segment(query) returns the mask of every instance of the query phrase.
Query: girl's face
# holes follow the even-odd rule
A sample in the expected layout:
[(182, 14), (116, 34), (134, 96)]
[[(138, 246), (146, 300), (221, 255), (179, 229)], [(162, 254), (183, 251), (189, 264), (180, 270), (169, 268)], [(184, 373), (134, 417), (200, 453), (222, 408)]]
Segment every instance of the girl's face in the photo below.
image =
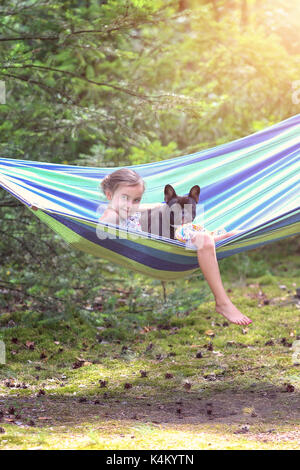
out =
[(120, 217), (125, 219), (129, 217), (133, 213), (138, 210), (139, 205), (144, 191), (143, 185), (141, 184), (134, 185), (136, 186), (121, 185), (115, 190), (113, 194), (109, 191), (106, 192), (107, 197), (111, 202), (111, 206), (118, 213)]

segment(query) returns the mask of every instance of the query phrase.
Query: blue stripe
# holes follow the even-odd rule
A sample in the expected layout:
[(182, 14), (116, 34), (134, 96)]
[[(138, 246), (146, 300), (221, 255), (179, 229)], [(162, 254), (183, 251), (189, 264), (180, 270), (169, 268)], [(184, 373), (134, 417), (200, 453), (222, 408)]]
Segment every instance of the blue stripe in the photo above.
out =
[[(131, 240), (123, 239), (109, 239), (101, 240), (98, 238), (95, 230), (90, 228), (92, 230), (87, 230), (87, 226), (83, 226), (80, 224), (69, 219), (53, 214), (47, 214), (82, 237), (94, 243), (103, 247), (154, 269), (172, 271), (184, 271), (199, 267), (198, 266), (197, 257), (186, 257), (179, 255), (169, 254), (170, 261), (161, 255), (166, 253), (148, 246), (142, 246), (141, 244), (137, 251), (137, 244)], [(187, 263), (180, 262), (178, 263), (171, 259), (178, 256), (182, 259), (186, 258)]]

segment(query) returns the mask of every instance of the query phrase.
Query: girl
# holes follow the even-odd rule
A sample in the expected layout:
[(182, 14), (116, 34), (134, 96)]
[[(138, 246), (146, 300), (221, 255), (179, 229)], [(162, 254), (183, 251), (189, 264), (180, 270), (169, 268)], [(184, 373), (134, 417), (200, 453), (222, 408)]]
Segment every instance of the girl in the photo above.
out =
[[(162, 206), (164, 203), (152, 204), (140, 204), (145, 188), (144, 182), (140, 175), (131, 169), (124, 168), (107, 175), (101, 183), (102, 190), (109, 201), (109, 205), (98, 221), (117, 225), (126, 228), (132, 228), (136, 230), (141, 230), (140, 221), (141, 211)], [(219, 235), (215, 235), (205, 231), (196, 231), (190, 234), (191, 242), (197, 247), (197, 252), (198, 262), (203, 274), (209, 285), (214, 296), (216, 305), (216, 311), (231, 322), (236, 324), (247, 325), (253, 321), (244, 315), (236, 308), (227, 295), (222, 283), (218, 264), (216, 256), (215, 241), (224, 239), (238, 232), (234, 231)]]

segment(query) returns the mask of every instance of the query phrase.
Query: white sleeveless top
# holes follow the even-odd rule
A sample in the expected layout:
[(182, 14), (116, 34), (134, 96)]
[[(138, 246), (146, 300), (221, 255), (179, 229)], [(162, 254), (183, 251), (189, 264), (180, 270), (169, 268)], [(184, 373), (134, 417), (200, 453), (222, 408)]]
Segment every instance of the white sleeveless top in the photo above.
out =
[(137, 231), (142, 231), (140, 219), (141, 219), (141, 212), (136, 212), (130, 216), (126, 219), (119, 222), (119, 226), (122, 228), (129, 229)]

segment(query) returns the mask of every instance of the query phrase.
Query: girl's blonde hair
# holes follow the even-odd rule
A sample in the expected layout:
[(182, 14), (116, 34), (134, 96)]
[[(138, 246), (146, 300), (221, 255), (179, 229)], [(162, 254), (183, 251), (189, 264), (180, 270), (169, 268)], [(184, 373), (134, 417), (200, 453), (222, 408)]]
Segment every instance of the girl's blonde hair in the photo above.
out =
[(138, 173), (133, 170), (124, 168), (117, 170), (112, 173), (108, 175), (102, 180), (101, 185), (101, 189), (105, 195), (108, 189), (113, 195), (119, 186), (123, 184), (123, 185), (134, 186), (138, 184), (143, 184), (143, 192), (145, 189), (145, 184), (142, 178)]

